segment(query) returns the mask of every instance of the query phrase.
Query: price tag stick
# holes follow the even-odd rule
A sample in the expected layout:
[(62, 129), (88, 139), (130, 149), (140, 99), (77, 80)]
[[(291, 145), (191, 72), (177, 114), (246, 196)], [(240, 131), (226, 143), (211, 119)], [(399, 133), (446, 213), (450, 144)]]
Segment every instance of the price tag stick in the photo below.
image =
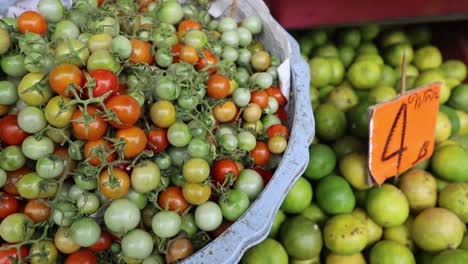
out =
[(431, 156), (434, 149), (435, 128), (437, 119), (439, 95), (440, 91), (440, 83), (431, 84), (423, 87), (406, 92), (406, 57), (404, 54), (402, 63), (401, 86), (401, 90), (399, 96), (392, 100), (381, 104), (375, 105), (369, 108), (370, 121), (369, 130), (369, 174), (368, 181), (370, 186), (376, 183), (380, 185), (387, 179), (396, 176), (397, 178), (400, 173), (427, 159)]

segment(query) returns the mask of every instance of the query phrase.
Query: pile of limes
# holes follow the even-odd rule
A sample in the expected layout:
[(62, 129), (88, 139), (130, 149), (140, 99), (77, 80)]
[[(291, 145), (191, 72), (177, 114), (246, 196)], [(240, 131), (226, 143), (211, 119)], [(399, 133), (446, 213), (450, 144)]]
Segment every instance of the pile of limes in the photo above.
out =
[[(444, 60), (439, 49), (431, 44), (431, 31), (427, 27), (417, 26), (408, 29), (394, 28), (381, 28), (376, 25), (367, 25), (359, 28), (331, 29), (314, 30), (302, 35), (300, 41), (303, 56), (309, 60), (311, 77), (310, 93), (316, 121), (316, 140), (309, 148), (310, 158), (308, 168), (286, 197), (277, 216), (268, 239), (247, 252), (243, 263), (297, 263), (396, 264), (429, 263), (439, 264), (468, 263), (468, 236), (465, 232), (468, 214), (468, 85), (462, 83), (467, 76), (467, 69), (464, 63), (458, 60)], [(401, 92), (402, 62), (404, 54), (407, 60), (406, 73), (406, 89), (410, 90), (423, 85), (438, 81), (442, 83), (436, 131), (436, 148), (432, 158), (403, 173), (399, 178), (390, 179), (381, 186), (368, 186), (368, 136), (369, 124), (368, 107), (394, 98)], [(266, 250), (276, 255), (274, 262), (261, 257)]]

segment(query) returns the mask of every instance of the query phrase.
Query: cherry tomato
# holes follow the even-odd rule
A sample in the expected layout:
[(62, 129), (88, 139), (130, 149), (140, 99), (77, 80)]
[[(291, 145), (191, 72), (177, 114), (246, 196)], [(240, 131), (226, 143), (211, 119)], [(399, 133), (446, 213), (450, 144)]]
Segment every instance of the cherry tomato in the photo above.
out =
[[(3, 247), (9, 246), (14, 244), (9, 243), (5, 243), (0, 246), (0, 263), (3, 264), (12, 264), (17, 262), (12, 262), (10, 258), (13, 258), (14, 260), (18, 260), (18, 252), (16, 248), (13, 248), (5, 250), (4, 251)], [(23, 261), (25, 260), (25, 259), (29, 254), (28, 250), (25, 246), (21, 246), (20, 248), (20, 252), (19, 252)]]
[(128, 174), (124, 171), (115, 167), (111, 169), (112, 174), (109, 173), (109, 169), (106, 169), (101, 172), (99, 179), (99, 189), (102, 194), (109, 199), (116, 199), (121, 198), (125, 196), (129, 190), (130, 186), (130, 178)]
[(22, 130), (19, 126), (17, 118), (17, 115), (7, 115), (0, 120), (0, 139), (5, 143), (9, 145), (17, 145), (21, 144), (24, 140), (26, 138), (30, 135), (29, 134)]
[(183, 195), (182, 188), (174, 186), (172, 186), (167, 188), (159, 194), (158, 201), (158, 203), (161, 208), (166, 208), (167, 206), (167, 210), (172, 211), (176, 211), (180, 214), (182, 214), (189, 206), (189, 204), (186, 200)]
[[(111, 152), (112, 148), (111, 143), (102, 138), (95, 140), (86, 142), (84, 146), (84, 155), (85, 157), (91, 165), (95, 166), (99, 166), (102, 162), (101, 157), (107, 153), (106, 158), (106, 162), (111, 162), (115, 160), (116, 156), (115, 152)], [(89, 159), (92, 155), (93, 157)]]
[(134, 126), (132, 127), (118, 130), (115, 136), (116, 139), (122, 138), (125, 142), (124, 154), (124, 158), (132, 158), (136, 156), (142, 152), (145, 148), (147, 143), (147, 138), (145, 132), (139, 127)]
[(265, 187), (269, 182), (273, 176), (273, 172), (268, 170), (265, 170), (259, 167), (255, 167), (254, 170), (261, 175), (262, 178), (264, 182)]
[(9, 172), (7, 172), (7, 180), (4, 186), (3, 187), (3, 191), (12, 195), (19, 195), (19, 193), (17, 189), (17, 183), (20, 179), (23, 176), (32, 172), (32, 170), (27, 167), (23, 167), (15, 171)]
[(198, 205), (200, 205), (206, 202), (210, 198), (211, 194), (211, 187), (208, 185), (206, 185), (198, 183), (185, 183), (182, 188), (184, 198), (191, 204)]
[(141, 113), (141, 109), (138, 101), (129, 95), (124, 94), (120, 95), (114, 96), (108, 100), (105, 104), (107, 108), (112, 110), (115, 114), (117, 119), (120, 120), (120, 123), (113, 120), (108, 121), (113, 127), (118, 128), (127, 128), (133, 126), (137, 122), (139, 118)]
[(58, 250), (63, 253), (68, 254), (74, 253), (80, 249), (80, 245), (73, 241), (71, 237), (71, 232), (70, 227), (61, 226), (55, 233), (54, 238), (54, 243)]
[(185, 46), (181, 44), (175, 44), (174, 46), (173, 44), (171, 50), (173, 54), (173, 63), (177, 63), (180, 62), (181, 58), (180, 57), (180, 52), (182, 48), (183, 47)]
[(148, 143), (146, 148), (151, 150), (156, 153), (162, 152), (163, 151), (169, 146), (169, 142), (167, 136), (167, 130), (158, 128), (150, 131), (148, 137)]
[(154, 59), (155, 58), (151, 55), (151, 51), (152, 45), (148, 42), (142, 40), (136, 39), (135, 39), (130, 40), (130, 41), (132, 45), (132, 52), (130, 58), (130, 63), (134, 64), (143, 63), (152, 64)]
[(207, 88), (207, 92), (208, 96), (209, 96), (216, 99), (222, 99), (229, 95), (230, 90), (230, 86), (229, 79), (221, 75), (217, 74), (215, 74), (208, 79)]
[(0, 199), (0, 220), (3, 219), (9, 215), (10, 215), (17, 212), (18, 208), (18, 200), (16, 199), (11, 195), (7, 193), (2, 193), (2, 197)]
[(251, 103), (254, 103), (261, 107), (263, 109), (265, 109), (268, 105), (268, 100), (269, 96), (267, 92), (263, 90), (256, 90), (258, 91), (253, 91), (251, 94)]
[(252, 156), (254, 160), (254, 164), (257, 166), (261, 166), (266, 165), (268, 161), (270, 158), (271, 154), (268, 148), (267, 144), (263, 143), (265, 142), (257, 141), (255, 148), (251, 151), (251, 156)]
[(80, 250), (68, 256), (66, 260), (65, 259), (65, 264), (96, 264), (98, 263), (97, 258), (92, 251), (88, 250)]
[(108, 249), (109, 249), (112, 243), (112, 237), (109, 232), (102, 230), (100, 236), (99, 240), (93, 245), (87, 248), (95, 252), (104, 251)]
[(288, 115), (284, 107), (280, 107), (276, 113), (276, 114), (281, 121), (286, 121), (288, 117)]
[(228, 221), (223, 223), (218, 227), (218, 228), (211, 232), (211, 233), (214, 237), (218, 237), (219, 236), (231, 226), (234, 222), (230, 221)]
[(233, 101), (226, 101), (225, 103), (219, 104), (214, 107), (213, 112), (215, 119), (220, 122), (229, 122), (236, 118), (237, 108)]
[(180, 49), (179, 56), (181, 61), (186, 62), (190, 64), (194, 65), (198, 62), (199, 58), (196, 49), (189, 45), (185, 45)]
[(269, 138), (276, 136), (281, 136), (285, 138), (288, 138), (289, 134), (289, 131), (287, 127), (281, 124), (274, 124), (268, 128), (266, 132)]
[(119, 82), (117, 76), (111, 71), (104, 69), (98, 69), (90, 72), (89, 75), (96, 81), (95, 86), (92, 91), (93, 91), (92, 95), (94, 96), (92, 97), (100, 97), (109, 92), (110, 92), (107, 97), (107, 98), (111, 98), (112, 96), (116, 94), (119, 88)]
[[(81, 109), (77, 109), (74, 113), (72, 119), (72, 123), (73, 131), (75, 135), (78, 139), (87, 140), (96, 140), (102, 137), (105, 133), (107, 129), (107, 124), (102, 116), (98, 111), (96, 107), (92, 106), (88, 106), (86, 118)], [(87, 127), (85, 121), (88, 118), (92, 119), (88, 121)]]
[(47, 23), (44, 17), (40, 14), (34, 11), (26, 11), (21, 14), (18, 18), (17, 22), (18, 24), (18, 28), (22, 34), (28, 32), (35, 33), (41, 35), (46, 33), (47, 31)]
[(281, 106), (285, 104), (287, 100), (286, 99), (286, 98), (282, 93), (280, 88), (278, 87), (270, 87), (264, 90), (268, 93), (268, 95), (276, 99), (279, 105)]
[[(216, 73), (217, 69), (216, 64), (218, 63), (218, 59), (208, 50), (206, 49), (202, 49), (202, 57), (201, 55), (197, 64), (196, 63), (196, 68), (198, 71), (203, 70), (204, 70), (212, 74)], [(208, 67), (211, 66), (213, 67)]]
[(51, 212), (51, 208), (47, 205), (46, 205), (45, 201), (34, 199), (28, 201), (24, 209), (24, 213), (36, 223), (41, 222), (48, 220)]
[(223, 159), (215, 162), (212, 169), (212, 173), (215, 181), (220, 184), (224, 183), (228, 174), (232, 174), (232, 177), (236, 178), (239, 174), (239, 170), (237, 165), (233, 160), (227, 159)]
[(183, 32), (185, 31), (186, 32), (193, 29), (199, 30), (202, 28), (200, 23), (197, 23), (199, 22), (193, 20), (187, 19), (188, 20), (183, 20), (183, 21), (179, 23), (178, 27), (178, 31)]
[(70, 92), (65, 92), (69, 84), (74, 84), (80, 87), (82, 87), (84, 83), (85, 78), (83, 74), (79, 68), (72, 64), (63, 63), (65, 64), (60, 64), (53, 68), (48, 77), (51, 88), (57, 93), (63, 96), (68, 97), (72, 97), (73, 94)]
[(176, 120), (176, 110), (174, 104), (173, 104), (169, 101), (164, 100), (160, 100), (153, 104), (150, 109), (150, 117), (153, 123), (157, 126), (163, 128), (167, 128), (171, 126)]

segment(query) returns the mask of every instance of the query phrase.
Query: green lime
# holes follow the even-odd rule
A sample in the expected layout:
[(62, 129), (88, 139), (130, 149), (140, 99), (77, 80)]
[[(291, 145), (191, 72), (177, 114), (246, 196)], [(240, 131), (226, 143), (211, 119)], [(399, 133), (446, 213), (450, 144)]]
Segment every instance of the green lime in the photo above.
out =
[(308, 58), (312, 51), (314, 47), (314, 43), (309, 39), (306, 37), (302, 37), (304, 38), (299, 39), (300, 50), (301, 54), (305, 60), (308, 60)]
[[(373, 61), (367, 60), (362, 61), (357, 61), (352, 64), (347, 72), (347, 76), (349, 80), (354, 87), (358, 89), (369, 89), (377, 85), (381, 78), (381, 72), (382, 74), (381, 66), (377, 63)], [(360, 55), (363, 56), (365, 55)]]
[(316, 129), (317, 134), (320, 139), (327, 141), (332, 141), (337, 139), (343, 136), (346, 132), (346, 119), (345, 114), (333, 105), (329, 104), (321, 104), (317, 109), (315, 113)]
[(387, 228), (383, 231), (383, 239), (398, 242), (412, 251), (416, 249), (411, 237), (411, 227), (414, 220), (411, 216), (410, 216), (404, 224), (398, 226)]
[(457, 183), (451, 183), (446, 186), (440, 193), (438, 200), (439, 207), (447, 209), (454, 213), (459, 217), (462, 222), (467, 223), (468, 221), (468, 207), (465, 205), (468, 204), (468, 183), (459, 182)]
[(365, 61), (369, 61), (374, 62), (379, 65), (383, 65), (384, 63), (384, 61), (382, 57), (378, 54), (367, 53), (365, 54), (360, 54), (355, 58), (355, 62)]
[(440, 94), (439, 99), (439, 104), (443, 104), (449, 100), (451, 92), (450, 88), (446, 85), (445, 78), (441, 72), (441, 71), (434, 69), (432, 70), (427, 70), (421, 73), (416, 80), (415, 85), (413, 86), (418, 87), (430, 84), (436, 82), (441, 82)]
[(468, 159), (468, 152), (464, 148), (459, 145), (448, 145), (435, 150), (432, 158), (431, 167), (437, 176), (444, 180), (453, 181), (468, 181), (468, 162), (466, 162)]
[(350, 264), (366, 264), (366, 261), (364, 257), (361, 253), (358, 253), (350, 255), (342, 255), (334, 253), (330, 253), (326, 258), (326, 264), (345, 264), (343, 263)]
[(294, 214), (300, 213), (312, 202), (313, 192), (311, 184), (304, 178), (301, 176), (293, 186), (286, 196), (281, 206), (281, 208), (285, 213)]
[(336, 254), (355, 254), (361, 252), (365, 248), (368, 239), (367, 228), (363, 222), (359, 219), (350, 214), (339, 214), (329, 219), (326, 223), (324, 229), (324, 239), (326, 247)]
[(450, 100), (449, 98), (448, 104), (458, 110), (462, 110), (463, 111), (468, 112), (468, 86), (467, 84), (463, 84), (454, 88), (451, 93)]
[(372, 40), (376, 37), (377, 37), (380, 31), (380, 29), (379, 25), (370, 23), (365, 25), (364, 25), (359, 28), (363, 40), (368, 41)]
[(302, 216), (297, 216), (287, 220), (283, 225), (280, 236), (281, 236), (281, 241), (284, 246), (286, 251), (290, 257), (300, 260), (305, 260), (314, 258), (320, 255), (323, 244), (321, 231), (318, 225), (314, 222)]
[[(419, 70), (414, 65), (408, 64), (406, 67), (406, 72), (405, 72), (407, 77), (413, 76), (416, 77), (419, 75)], [(402, 68), (401, 66), (397, 66), (394, 71), (396, 75), (396, 78), (401, 79), (402, 73)]]
[(316, 188), (316, 199), (317, 203), (321, 209), (330, 215), (345, 213), (351, 213), (354, 208), (356, 201), (352, 190), (349, 184), (343, 177), (339, 176), (332, 175), (321, 179)]
[(468, 133), (467, 135), (461, 136), (462, 135), (457, 135), (451, 138), (451, 140), (455, 142), (459, 145), (463, 147), (467, 152), (468, 150)]
[(371, 219), (369, 217), (364, 209), (360, 208), (357, 208), (353, 210), (352, 215), (357, 218), (361, 220), (366, 226), (368, 234), (368, 241), (366, 247), (372, 245), (378, 241), (381, 240), (383, 232), (383, 228), (378, 225)]
[(461, 81), (465, 80), (465, 79), (467, 75), (467, 68), (465, 64), (462, 61), (458, 60), (448, 60), (443, 63), (441, 67), (444, 72), (446, 77), (454, 78), (455, 79)]
[(313, 109), (314, 111), (319, 104), (319, 90), (316, 88), (312, 86), (310, 86), (310, 96)]
[(336, 163), (336, 159), (335, 154), (330, 146), (322, 144), (312, 144), (309, 148), (309, 162), (307, 167), (304, 173), (304, 176), (310, 179), (317, 180), (322, 178), (328, 175), (335, 169)]
[(450, 136), (452, 136), (456, 135), (460, 128), (460, 121), (458, 116), (455, 110), (452, 108), (448, 106), (444, 105), (440, 105), (439, 107), (439, 111), (445, 113), (450, 120), (451, 126), (451, 131)]
[(368, 101), (363, 101), (356, 106), (350, 109), (347, 113), (347, 118), (349, 125), (349, 129), (352, 135), (356, 136), (363, 139), (367, 139), (369, 135), (369, 126), (370, 118), (369, 120), (368, 108), (373, 104)]
[(365, 207), (366, 200), (367, 198), (368, 190), (359, 190), (355, 189), (354, 191), (357, 203), (359, 207)]
[(329, 94), (335, 89), (335, 86), (331, 85), (329, 85), (319, 88), (318, 93), (319, 91), (319, 99), (326, 99)]
[(338, 51), (336, 47), (332, 44), (325, 44), (325, 45), (318, 47), (314, 54), (317, 57), (329, 58), (338, 57)]
[(460, 124), (460, 128), (458, 131), (457, 135), (468, 135), (468, 113), (463, 111), (458, 110), (456, 111), (458, 118), (459, 116)]
[(451, 122), (447, 114), (443, 112), (438, 112), (436, 126), (435, 137), (435, 141), (436, 143), (440, 143), (448, 139), (452, 133), (452, 129)]
[(367, 196), (366, 209), (371, 219), (381, 226), (386, 228), (400, 225), (405, 222), (409, 215), (409, 206), (407, 198), (401, 190), (394, 186), (389, 184), (383, 184), (383, 185), (371, 188)]
[(378, 54), (379, 52), (377, 47), (374, 43), (370, 42), (363, 42), (357, 49), (357, 53), (360, 54)]
[(354, 152), (361, 152), (365, 151), (366, 147), (364, 143), (362, 141), (355, 137), (348, 135), (346, 135), (333, 143), (333, 149), (338, 159), (339, 159), (348, 154)]
[(416, 46), (422, 45), (426, 45), (430, 43), (431, 41), (432, 33), (431, 35), (431, 30), (428, 26), (420, 25), (421, 26), (416, 26), (409, 29), (408, 32), (408, 36), (412, 45), (418, 45)]
[(269, 233), (268, 237), (273, 238), (275, 238), (279, 232), (281, 226), (286, 219), (286, 217), (285, 213), (281, 210), (280, 209), (276, 215)]
[(393, 68), (387, 65), (383, 65), (382, 68), (382, 72), (380, 81), (378, 85), (381, 85), (394, 87), (397, 81), (397, 74), (395, 74), (395, 72)]
[(385, 50), (385, 59), (387, 63), (393, 66), (398, 66), (402, 65), (404, 54), (406, 57), (406, 61), (408, 64), (412, 62), (414, 54), (412, 46), (408, 43), (399, 43), (387, 47)]
[(415, 258), (412, 253), (408, 248), (401, 244), (394, 241), (384, 240), (379, 242), (371, 249), (369, 257), (370, 264), (416, 264)]
[(441, 208), (428, 208), (418, 214), (414, 220), (411, 230), (411, 235), (413, 240), (420, 249), (430, 252), (434, 252), (449, 249), (455, 249), (461, 244), (466, 227), (456, 215), (447, 209)]
[(341, 45), (338, 47), (338, 51), (339, 57), (345, 67), (347, 67), (351, 64), (354, 59), (355, 55), (355, 51), (353, 47), (346, 45)]
[(367, 102), (368, 100), (369, 95), (370, 91), (368, 90), (355, 90), (355, 92), (358, 97), (358, 102)]
[(433, 258), (432, 264), (464, 264), (468, 263), (468, 252), (467, 250), (459, 249), (449, 249), (442, 252)]
[(322, 29), (313, 29), (315, 30), (311, 30), (307, 35), (307, 37), (311, 39), (315, 46), (321, 46), (325, 44), (328, 40), (328, 35), (326, 31)]
[(331, 84), (336, 85), (340, 84), (343, 80), (345, 70), (343, 65), (339, 58), (335, 57), (331, 58), (328, 58), (330, 64), (332, 68), (332, 77)]
[(409, 42), (408, 38), (404, 32), (400, 30), (391, 30), (383, 33), (381, 39), (381, 46), (385, 48), (386, 47), (396, 44)]
[(311, 83), (312, 85), (320, 88), (328, 84), (332, 81), (333, 75), (333, 70), (329, 62), (326, 58), (314, 57), (316, 58), (312, 58), (309, 62), (311, 79)]
[(424, 209), (436, 206), (437, 198), (437, 185), (436, 180), (430, 173), (425, 171), (421, 169), (411, 169), (403, 174), (399, 181), (398, 185), (402, 192), (406, 195), (410, 208), (414, 212), (418, 212)]
[(420, 48), (415, 52), (414, 57), (414, 63), (417, 68), (421, 70), (424, 70), (437, 68), (441, 66), (442, 62), (442, 56), (440, 51), (437, 47), (433, 46), (425, 46)]
[(447, 85), (451, 90), (461, 84), (461, 80), (460, 82), (459, 80), (449, 77), (444, 78), (446, 79), (446, 83)]
[(358, 97), (355, 91), (351, 86), (346, 83), (343, 83), (337, 87), (328, 94), (327, 103), (333, 104), (337, 108), (342, 111), (346, 111), (351, 108), (358, 104)]
[(370, 90), (369, 95), (369, 102), (373, 103), (374, 104), (378, 104), (389, 101), (393, 99), (397, 96), (397, 93), (392, 87), (388, 86), (384, 86), (380, 85), (382, 86), (377, 86), (377, 87)]
[(262, 242), (248, 250), (244, 255), (241, 260), (241, 264), (288, 264), (288, 255), (283, 247), (280, 243), (273, 239), (267, 238)]
[(302, 211), (301, 215), (306, 218), (316, 223), (320, 226), (322, 226), (325, 222), (327, 218), (327, 216), (316, 204), (312, 203), (312, 204)]
[(361, 190), (365, 190), (369, 188), (368, 181), (368, 160), (367, 155), (363, 153), (359, 153), (355, 152), (356, 153), (351, 153), (345, 156), (340, 160), (339, 164), (339, 168), (340, 172), (352, 186), (356, 189)]
[(361, 34), (359, 30), (354, 28), (349, 28), (341, 30), (338, 33), (338, 42), (341, 44), (348, 45), (355, 48), (358, 47), (361, 41)]

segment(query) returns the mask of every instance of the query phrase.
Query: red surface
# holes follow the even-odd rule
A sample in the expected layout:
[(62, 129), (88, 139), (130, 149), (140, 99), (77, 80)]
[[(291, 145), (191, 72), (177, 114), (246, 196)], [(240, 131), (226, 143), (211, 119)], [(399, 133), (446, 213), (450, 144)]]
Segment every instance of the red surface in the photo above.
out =
[(349, 23), (358, 23), (406, 18), (437, 16), (444, 16), (452, 14), (457, 14), (468, 13), (468, 1), (460, 0), (399, 0), (387, 1), (381, 0), (379, 1), (365, 0), (267, 0), (273, 15), (283, 27), (296, 29), (320, 25), (344, 24)]

